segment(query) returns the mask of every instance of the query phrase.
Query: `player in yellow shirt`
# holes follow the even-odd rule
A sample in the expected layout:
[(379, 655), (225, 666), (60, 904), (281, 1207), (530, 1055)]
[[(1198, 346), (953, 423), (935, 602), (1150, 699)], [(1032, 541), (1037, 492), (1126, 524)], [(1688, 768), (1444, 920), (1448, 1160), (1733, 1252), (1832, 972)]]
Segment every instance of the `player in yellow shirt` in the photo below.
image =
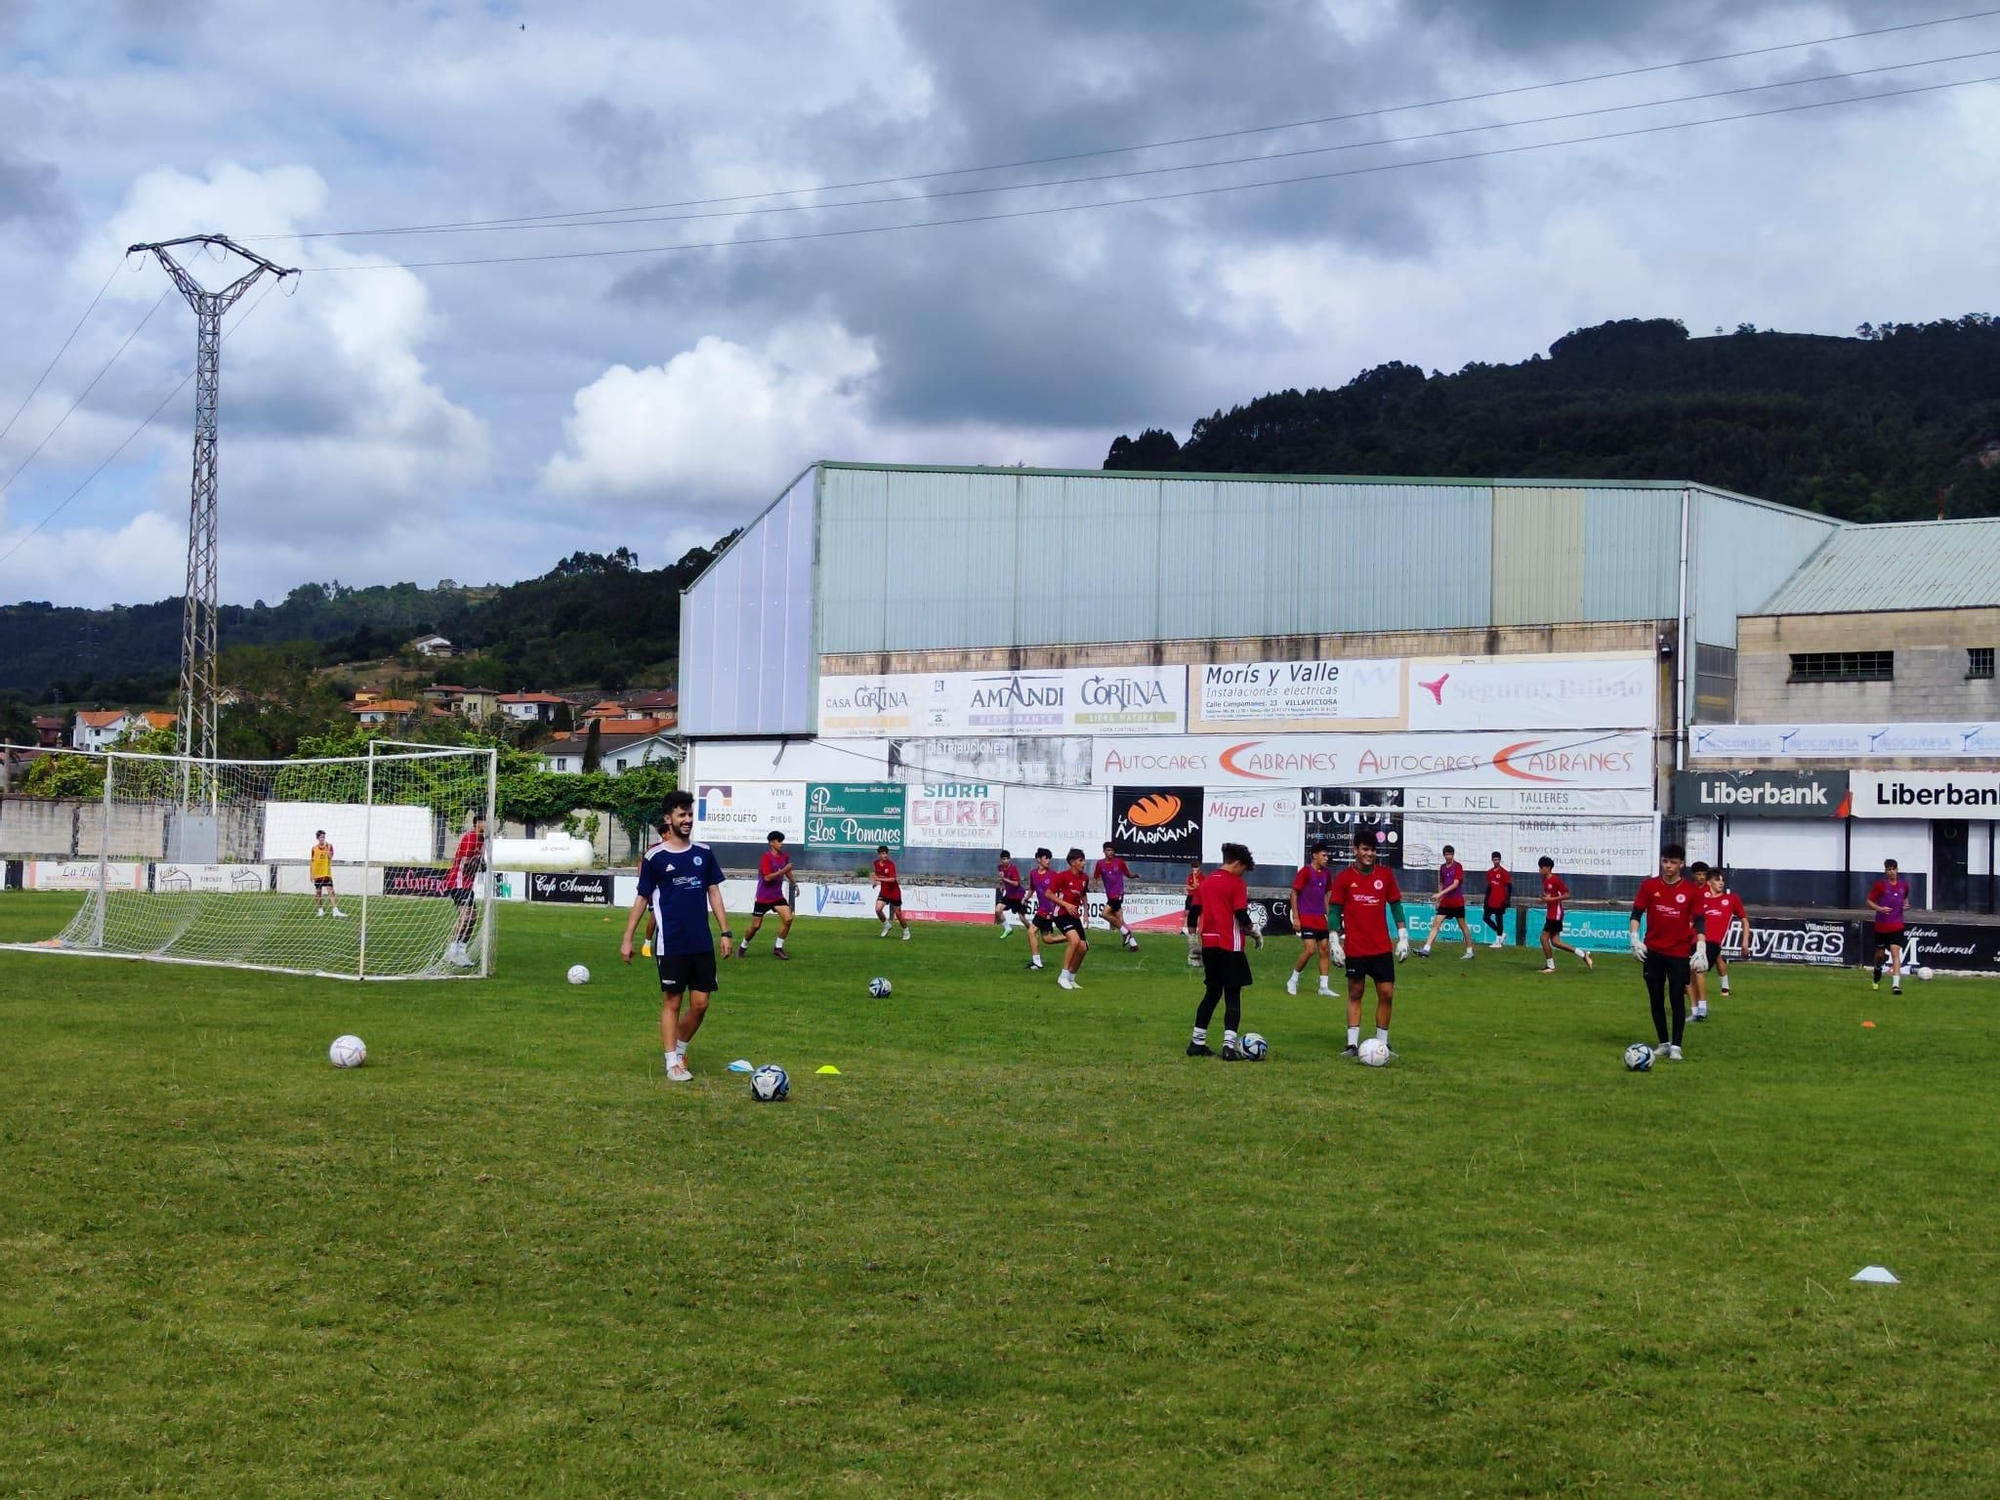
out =
[(344, 919), (345, 913), (339, 909), (334, 891), (332, 864), (334, 857), (334, 848), (327, 840), (325, 830), (318, 830), (310, 858), (310, 873), (316, 901), (316, 914), (324, 918), (330, 909), (332, 917)]

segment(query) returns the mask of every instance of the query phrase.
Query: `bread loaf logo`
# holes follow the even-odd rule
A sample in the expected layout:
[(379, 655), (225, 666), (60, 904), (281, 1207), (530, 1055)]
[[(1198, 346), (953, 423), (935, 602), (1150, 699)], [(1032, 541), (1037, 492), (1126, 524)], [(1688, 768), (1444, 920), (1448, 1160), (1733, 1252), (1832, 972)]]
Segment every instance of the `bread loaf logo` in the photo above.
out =
[(1171, 822), (1181, 812), (1182, 802), (1178, 797), (1165, 793), (1154, 793), (1138, 799), (1129, 806), (1126, 812), (1126, 820), (1136, 828), (1156, 828)]

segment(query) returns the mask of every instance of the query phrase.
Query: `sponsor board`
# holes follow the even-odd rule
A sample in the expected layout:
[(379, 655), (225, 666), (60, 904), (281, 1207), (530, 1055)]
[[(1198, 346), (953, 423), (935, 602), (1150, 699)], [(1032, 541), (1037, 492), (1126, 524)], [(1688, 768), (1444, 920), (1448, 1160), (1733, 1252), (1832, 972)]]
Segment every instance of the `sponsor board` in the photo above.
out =
[(1676, 771), (1673, 780), (1673, 808), (1677, 817), (1733, 817), (1836, 818), (1848, 815), (1849, 775), (1846, 771), (1792, 771), (1748, 770), (1740, 771)]
[(1306, 787), (1301, 794), (1303, 836), (1298, 863), (1305, 863), (1314, 844), (1324, 842), (1329, 846), (1332, 865), (1335, 869), (1352, 861), (1354, 836), (1365, 828), (1377, 834), (1379, 860), (1393, 868), (1403, 865), (1403, 790), (1395, 787)]
[(1467, 815), (1473, 817), (1635, 814), (1649, 816), (1655, 811), (1651, 789), (1508, 788), (1469, 790), (1411, 787), (1404, 790), (1405, 806), (1412, 812)]
[(1689, 752), (1696, 759), (1759, 758), (1789, 758), (1882, 759), (1908, 757), (1967, 759), (2000, 757), (2000, 722), (1855, 724), (1694, 725), (1689, 729)]
[(770, 831), (780, 831), (795, 841), (803, 836), (806, 789), (804, 782), (750, 781), (717, 781), (704, 778), (692, 783), (695, 802), (694, 842), (763, 843)]
[(976, 781), (914, 782), (907, 787), (904, 820), (905, 846), (913, 848), (997, 849), (1002, 846), (1003, 822), (1003, 796), (1000, 786)]
[(1892, 771), (1878, 772), (1852, 771), (1851, 815), (1860, 819), (1915, 819), (1938, 818), (1983, 821), (2000, 820), (2000, 771)]
[(1012, 787), (1087, 787), (1091, 785), (1092, 743), (1088, 736), (1015, 737), (899, 739), (888, 744), (889, 778), (905, 781), (982, 780)]
[(1404, 862), (1408, 868), (1440, 865), (1443, 845), (1455, 845), (1470, 877), (1490, 863), (1490, 852), (1498, 849), (1509, 870), (1533, 870), (1540, 857), (1548, 855), (1563, 873), (1643, 877), (1657, 868), (1659, 843), (1658, 822), (1652, 813), (1623, 817), (1518, 816), (1491, 822), (1411, 813), (1403, 819)]
[(692, 788), (698, 782), (754, 782), (877, 779), (885, 773), (889, 741), (845, 739), (831, 743), (808, 739), (700, 740), (690, 744), (679, 784)]
[(1518, 734), (1481, 733), (1272, 735), (1235, 740), (1221, 735), (1099, 740), (1094, 747), (1094, 773), (1100, 784), (1116, 784), (1148, 780), (1199, 781), (1211, 786), (1260, 783), (1302, 787), (1328, 784), (1523, 789), (1650, 789), (1654, 780), (1651, 736), (1635, 731), (1596, 733)]
[[(915, 920), (986, 924), (993, 922), (994, 894), (990, 887), (904, 884), (904, 914)], [(797, 910), (800, 915), (873, 920), (874, 887), (861, 881), (818, 881), (801, 883)], [(1128, 925), (1140, 931), (1179, 931), (1184, 903), (1179, 893), (1133, 893), (1126, 896), (1122, 911)], [(749, 910), (754, 898), (755, 881), (733, 877), (722, 885), (726, 907), (733, 912)], [(1104, 909), (1102, 893), (1090, 894), (1088, 912), (1093, 926), (1101, 927)]]
[(1200, 786), (1142, 784), (1117, 786), (1113, 789), (1111, 839), (1114, 853), (1127, 859), (1144, 858), (1194, 862), (1203, 858), (1203, 790)]
[[(33, 860), (24, 862), (24, 885), (26, 889), (50, 891), (84, 891), (97, 889), (100, 881), (100, 864), (96, 859), (55, 861)], [(144, 890), (147, 868), (144, 863), (113, 861), (101, 868), (105, 889), (126, 890)]]
[(807, 785), (803, 843), (808, 848), (872, 852), (885, 843), (893, 854), (903, 848), (904, 786), (895, 782), (835, 783), (814, 782)]
[(529, 901), (606, 906), (612, 904), (613, 876), (607, 872), (579, 872), (559, 873), (529, 872), (527, 892)]
[(1242, 733), (1352, 729), (1398, 729), (1403, 727), (1404, 664), (1400, 659), (1354, 660), (1317, 659), (1204, 664), (1189, 666), (1189, 732), (1194, 733)]
[(157, 863), (152, 866), (152, 888), (157, 893), (260, 893), (270, 890), (270, 871), (268, 866), (241, 864), (189, 864)]
[(1861, 951), (1861, 923), (1843, 920), (1808, 920), (1753, 917), (1750, 924), (1750, 942), (1747, 954), (1743, 942), (1743, 923), (1733, 920), (1724, 940), (1724, 958), (1741, 961), (1838, 967), (1866, 962), (1870, 954)]
[[(382, 893), (386, 895), (444, 897), (449, 892), (446, 883), (449, 872), (448, 867), (403, 865), (384, 865), (382, 869)], [(340, 872), (336, 868), (336, 882)]]
[(1653, 729), (1657, 721), (1661, 667), (1653, 653), (1566, 658), (1520, 657), (1497, 658), (1421, 659), (1409, 662), (1408, 727), (1414, 731), (1470, 731), (1505, 725), (1518, 730)]
[(818, 733), (824, 737), (1111, 735), (1178, 733), (1186, 723), (1187, 667), (1150, 666), (1027, 669), (973, 672), (824, 675), (819, 680)]
[[(1561, 939), (1575, 948), (1593, 953), (1623, 953), (1630, 958), (1630, 906), (1612, 910), (1583, 909), (1570, 905), (1565, 907)], [(1524, 946), (1532, 948), (1539, 946), (1547, 906), (1536, 899), (1528, 908)], [(1558, 959), (1559, 965), (1573, 962), (1564, 957)]]
[(1259, 869), (1294, 869), (1301, 844), (1302, 794), (1291, 788), (1206, 788), (1203, 797), (1202, 860), (1205, 865), (1219, 865), (1224, 841), (1240, 843), (1248, 847)]
[[(1946, 971), (2000, 974), (2000, 926), (1984, 926), (1961, 923), (1936, 923), (1913, 921), (1906, 924), (1905, 969), (1927, 966)], [(1872, 947), (1864, 959), (1872, 957)]]
[(1044, 846), (1059, 854), (1073, 846), (1082, 848), (1095, 858), (1110, 829), (1110, 792), (1106, 789), (1077, 789), (1011, 786), (1004, 797), (1002, 846), (1010, 850), (1023, 868), (1032, 862), (1033, 849)]
[[(491, 871), (492, 899), (500, 901), (520, 902), (528, 899), (528, 880), (525, 871)], [(487, 893), (488, 874), (483, 872), (475, 878), (477, 894), (483, 899)]]

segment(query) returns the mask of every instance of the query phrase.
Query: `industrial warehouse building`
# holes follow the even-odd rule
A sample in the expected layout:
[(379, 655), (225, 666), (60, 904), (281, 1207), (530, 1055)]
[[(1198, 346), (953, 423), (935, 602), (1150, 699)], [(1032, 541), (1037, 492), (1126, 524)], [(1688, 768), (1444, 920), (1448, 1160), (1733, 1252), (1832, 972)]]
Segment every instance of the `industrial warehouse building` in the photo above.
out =
[[(1692, 483), (1353, 479), (822, 464), (811, 466), (719, 556), (683, 596), (681, 706), (699, 834), (735, 870), (754, 860), (767, 828), (786, 831), (799, 869), (854, 873), (886, 842), (908, 876), (989, 874), (998, 851), (1117, 845), (1143, 877), (1172, 883), (1227, 838), (1249, 845), (1277, 885), (1315, 837), (1341, 844), (1361, 825), (1380, 829), (1420, 892), (1447, 841), (1474, 870), (1496, 849), (1517, 870), (1549, 853), (1580, 896), (1623, 894), (1653, 866), (1664, 819), (1682, 820), (1692, 849), (1726, 857), (1750, 899), (1856, 901), (1854, 884), (1892, 844), (1927, 900), (1933, 818), (1807, 818), (1782, 802), (1717, 804), (1718, 775), (1800, 779), (1799, 738), (1759, 740), (1753, 726), (1837, 715), (1967, 720), (1951, 733), (1964, 753), (1932, 754), (1944, 737), (1889, 720), (1837, 768), (1993, 774), (1991, 640), (2000, 630), (2000, 522), (1910, 527), (1859, 527)], [(1838, 610), (1857, 576), (1871, 580), (1863, 607), (1896, 619), (1867, 636), (1926, 674), (1901, 697), (1838, 697), (1842, 663), (1813, 643), (1794, 673), (1792, 631), (1848, 642), (1840, 626), (1809, 625)], [(1992, 901), (1991, 845), (1960, 832), (1962, 903)], [(1915, 544), (1966, 559), (1933, 584), (1881, 562)], [(1943, 691), (1945, 655), (1979, 660), (1981, 630), (1988, 674)]]

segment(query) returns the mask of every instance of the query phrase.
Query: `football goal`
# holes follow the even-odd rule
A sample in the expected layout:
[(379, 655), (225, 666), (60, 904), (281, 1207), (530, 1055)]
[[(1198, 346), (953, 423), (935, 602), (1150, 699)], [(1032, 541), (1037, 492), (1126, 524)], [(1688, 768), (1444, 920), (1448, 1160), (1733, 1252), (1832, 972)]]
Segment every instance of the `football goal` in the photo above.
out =
[(4, 945), (28, 950), (258, 969), (352, 979), (482, 977), (494, 962), (493, 887), (486, 858), (497, 788), (497, 751), (375, 742), (359, 757), (282, 761), (206, 760), (113, 751), (85, 757), (102, 771), (100, 792), (86, 775), (65, 777), (68, 798), (30, 807), (37, 799), (12, 798), (9, 814), (36, 817), (42, 849), (58, 857), (26, 860), (26, 886), (82, 892), (80, 908), (62, 932), (40, 943)]

